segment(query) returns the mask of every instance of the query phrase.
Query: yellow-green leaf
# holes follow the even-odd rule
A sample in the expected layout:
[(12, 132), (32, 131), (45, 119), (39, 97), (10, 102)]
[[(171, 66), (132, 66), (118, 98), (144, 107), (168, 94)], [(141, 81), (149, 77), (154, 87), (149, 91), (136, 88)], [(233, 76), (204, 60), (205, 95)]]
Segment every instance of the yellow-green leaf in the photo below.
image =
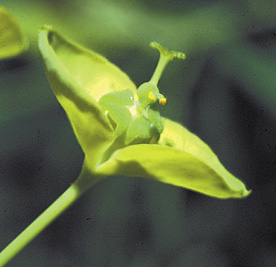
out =
[[(100, 81), (99, 71), (97, 68), (99, 64), (102, 64), (101, 69), (102, 73), (107, 77), (110, 66), (105, 59), (91, 52), (85, 50), (71, 43), (63, 38), (49, 27), (43, 27), (40, 32), (39, 37), (39, 46), (48, 79), (55, 94), (58, 100), (66, 112), (74, 131), (78, 141), (82, 148), (86, 157), (90, 164), (90, 168), (94, 169), (97, 164), (100, 160), (102, 155), (109, 145), (113, 142), (115, 137), (113, 128), (99, 105), (94, 98), (94, 86), (99, 85)], [(81, 80), (81, 75), (87, 80)], [(93, 80), (95, 80), (95, 84), (93, 86)], [(86, 85), (85, 81), (90, 82)], [(81, 74), (82, 70), (85, 74)]]
[(0, 7), (0, 59), (4, 59), (16, 56), (25, 51), (28, 47), (28, 43), (23, 34), (21, 30), (20, 26), (16, 20), (9, 11), (2, 7)]
[(92, 97), (97, 101), (104, 95), (113, 91), (119, 91), (129, 89), (136, 95), (136, 87), (129, 77), (116, 66), (108, 61), (107, 59), (95, 52), (87, 49), (79, 45), (68, 40), (59, 34), (50, 27), (48, 26), (43, 26), (40, 33), (47, 33), (48, 41), (53, 51), (58, 55), (59, 61), (69, 76), (81, 87), (83, 92), (88, 96)]
[(98, 168), (98, 172), (105, 175), (119, 174), (128, 176), (143, 177), (153, 179), (165, 183), (186, 188), (192, 190), (211, 196), (219, 198), (238, 198), (245, 197), (250, 193), (242, 182), (227, 171), (219, 161), (217, 157), (211, 149), (200, 139), (179, 124), (164, 118), (165, 128), (160, 141), (161, 145), (151, 145), (143, 144), (130, 146), (119, 150), (114, 153), (108, 161), (103, 164)]

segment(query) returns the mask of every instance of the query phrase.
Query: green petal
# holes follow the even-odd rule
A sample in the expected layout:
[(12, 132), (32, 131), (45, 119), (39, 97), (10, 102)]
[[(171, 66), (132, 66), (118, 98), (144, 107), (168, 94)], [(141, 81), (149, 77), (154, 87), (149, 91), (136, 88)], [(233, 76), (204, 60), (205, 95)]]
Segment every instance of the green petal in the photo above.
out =
[(132, 91), (128, 89), (125, 90), (113, 92), (106, 94), (102, 97), (100, 99), (98, 102), (101, 106), (106, 103), (110, 102), (115, 103), (122, 106), (133, 106), (134, 104), (134, 96)]
[(195, 191), (214, 197), (226, 199), (227, 198), (239, 198), (246, 197), (250, 193), (242, 182), (227, 171), (220, 162), (212, 150), (201, 140), (196, 136), (180, 125), (167, 119), (164, 119), (165, 130), (161, 137), (161, 143), (166, 142), (166, 145), (135, 145), (124, 148), (115, 152), (108, 161), (99, 167), (97, 171), (105, 175), (119, 174), (128, 176), (143, 177), (153, 179), (165, 183), (186, 188)]
[(131, 119), (132, 119), (131, 114), (128, 108), (115, 103), (109, 102), (107, 103), (106, 103), (101, 107), (105, 110), (107, 110), (108, 114), (115, 124), (115, 133), (116, 137), (122, 135), (127, 129), (130, 123)]
[[(98, 64), (102, 63), (102, 72), (104, 72), (105, 60), (92, 53), (70, 43), (50, 28), (45, 27), (41, 29), (39, 36), (39, 46), (41, 55), (44, 63), (47, 76), (53, 90), (58, 100), (66, 112), (78, 140), (85, 154), (86, 159), (90, 164), (90, 168), (94, 169), (100, 160), (104, 152), (115, 139), (113, 128), (99, 105), (93, 97), (94, 86), (97, 87), (100, 82), (100, 78), (95, 78), (96, 82), (93, 86), (93, 79), (90, 79), (89, 84), (85, 84), (86, 80), (80, 81), (82, 70), (88, 74), (88, 66), (92, 77), (95, 77), (93, 72), (100, 74), (97, 69)], [(108, 76), (108, 72), (111, 67), (107, 64), (106, 72), (104, 78), (107, 82)], [(89, 90), (87, 86), (92, 86)], [(93, 65), (93, 60), (96, 63)]]
[(151, 122), (143, 116), (140, 116), (136, 118), (129, 124), (125, 139), (125, 145), (134, 144), (150, 143), (154, 142), (156, 143), (159, 138), (160, 134)]
[(13, 57), (23, 52), (28, 48), (28, 44), (26, 40), (21, 31), (20, 26), (13, 16), (5, 8), (1, 7), (0, 8), (0, 59), (3, 59)]

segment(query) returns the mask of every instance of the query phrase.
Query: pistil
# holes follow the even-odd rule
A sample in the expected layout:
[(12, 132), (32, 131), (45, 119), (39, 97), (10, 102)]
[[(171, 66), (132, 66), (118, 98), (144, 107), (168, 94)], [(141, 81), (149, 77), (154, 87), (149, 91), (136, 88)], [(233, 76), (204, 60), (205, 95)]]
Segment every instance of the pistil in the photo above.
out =
[(170, 51), (166, 48), (163, 47), (158, 43), (154, 41), (155, 42), (151, 42), (149, 46), (156, 49), (160, 52), (160, 57), (156, 68), (149, 82), (157, 86), (158, 83), (164, 70), (168, 63), (174, 59), (174, 58), (183, 59), (183, 61), (186, 57), (186, 55), (184, 53), (175, 51)]

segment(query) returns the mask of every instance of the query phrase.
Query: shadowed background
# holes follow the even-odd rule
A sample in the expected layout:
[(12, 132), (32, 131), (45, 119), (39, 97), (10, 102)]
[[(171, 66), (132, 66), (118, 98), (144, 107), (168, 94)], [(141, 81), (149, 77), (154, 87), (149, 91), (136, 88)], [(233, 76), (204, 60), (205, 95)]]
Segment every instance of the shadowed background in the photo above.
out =
[(161, 108), (162, 115), (180, 122), (210, 145), (226, 168), (242, 180), (253, 193), (245, 200), (221, 200), (208, 197), (179, 188), (148, 180), (128, 177), (111, 177), (95, 185), (79, 200), (6, 266), (141, 266), (145, 267), (170, 266), (276, 266), (275, 233), (276, 219), (275, 214), (276, 139), (276, 4), (268, 0), (260, 2), (256, 0), (234, 1), (229, 4), (225, 1), (133, 1), (120, 0), (116, 1), (29, 1), (23, 5), (21, 1), (15, 0), (2, 3), (17, 19), (30, 43), (30, 50), (17, 58), (0, 61), (0, 249), (4, 248), (14, 238), (70, 186), (81, 170), (83, 154), (75, 138), (65, 114), (55, 98), (47, 81), (37, 49), (38, 30), (42, 24), (49, 24), (69, 38), (104, 55), (129, 75), (136, 85), (149, 80), (158, 60), (158, 53), (147, 46), (150, 41), (155, 40), (171, 49), (183, 51), (188, 56), (184, 62), (175, 61), (168, 66), (159, 84), (159, 89), (168, 99), (166, 106)]

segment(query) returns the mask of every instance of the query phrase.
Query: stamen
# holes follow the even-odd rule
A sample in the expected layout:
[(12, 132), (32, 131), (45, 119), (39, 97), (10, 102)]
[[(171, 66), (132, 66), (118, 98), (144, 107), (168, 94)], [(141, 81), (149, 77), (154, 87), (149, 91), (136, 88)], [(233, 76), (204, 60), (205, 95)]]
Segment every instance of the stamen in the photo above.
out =
[(152, 90), (148, 95), (149, 100), (152, 100), (150, 101), (155, 102), (156, 101), (156, 97), (153, 95)]
[(183, 59), (183, 61), (186, 57), (186, 55), (184, 53), (175, 51), (170, 51), (166, 48), (161, 46), (159, 43), (155, 42), (151, 42), (149, 46), (156, 49), (160, 52), (160, 57), (156, 68), (154, 72), (150, 81), (149, 82), (156, 85), (156, 87), (158, 83), (165, 68), (169, 61), (173, 60), (174, 58)]
[(163, 106), (165, 106), (166, 102), (167, 102), (167, 98), (161, 98), (163, 99), (159, 99), (159, 104)]

